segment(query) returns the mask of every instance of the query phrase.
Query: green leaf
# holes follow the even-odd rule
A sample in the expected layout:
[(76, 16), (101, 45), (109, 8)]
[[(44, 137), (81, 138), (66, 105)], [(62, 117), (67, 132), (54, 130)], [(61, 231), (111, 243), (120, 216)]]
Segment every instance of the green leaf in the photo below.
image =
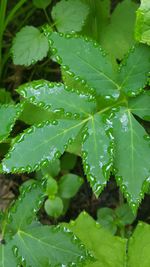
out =
[(81, 30), (84, 23), (88, 14), (89, 10), (88, 6), (80, 0), (75, 0), (77, 1), (71, 0), (67, 0), (69, 1), (63, 0), (62, 0), (59, 2), (53, 7), (52, 12), (52, 17), (58, 30), (58, 31), (65, 32), (71, 32), (72, 30), (76, 31), (80, 31)]
[(28, 66), (35, 63), (36, 62), (43, 59), (47, 54), (49, 48), (48, 47), (48, 42), (44, 35), (36, 28), (32, 26), (26, 26), (20, 30), (17, 34), (13, 42), (12, 50), (13, 54), (13, 60), (14, 64), (19, 65), (23, 65)]
[[(126, 240), (121, 238), (112, 236), (112, 235), (97, 223), (96, 224), (95, 220), (86, 213), (82, 212), (79, 216), (75, 221), (76, 222), (71, 221), (69, 224), (65, 224), (72, 230), (74, 234), (75, 233), (86, 246), (92, 252), (94, 256), (97, 261), (94, 263), (89, 263), (84, 266), (89, 267), (120, 267), (125, 265), (126, 259)], [(87, 234), (87, 230), (88, 228), (88, 232)]]
[(47, 197), (55, 196), (57, 194), (58, 190), (58, 185), (56, 180), (52, 177), (48, 175), (47, 174), (45, 178), (47, 179), (46, 190), (46, 194), (49, 196)]
[(150, 259), (150, 255), (149, 251), (150, 245), (150, 226), (147, 224), (140, 222), (137, 227), (133, 235), (130, 239), (129, 241), (128, 252), (128, 266), (131, 267), (135, 267), (139, 266), (144, 267), (149, 267)]
[(77, 264), (80, 260), (80, 259), (84, 262), (87, 257), (85, 249), (83, 248), (77, 238), (75, 243), (71, 240), (75, 239), (72, 233), (68, 232), (66, 229), (57, 227), (41, 226), (40, 225), (36, 227), (28, 226), (24, 231), (19, 229), (14, 238), (14, 241), (16, 245), (18, 255), (24, 258), (26, 262), (27, 266), (37, 267), (44, 267), (51, 266), (53, 267), (57, 265), (68, 265), (73, 262)]
[(97, 212), (97, 220), (102, 226), (108, 230), (113, 234), (115, 234), (117, 230), (117, 226), (115, 222), (114, 223), (115, 215), (115, 211), (110, 208), (100, 208)]
[(35, 105), (28, 102), (24, 102), (23, 105), (23, 110), (19, 118), (22, 121), (29, 125), (36, 124), (38, 124), (46, 120), (53, 120), (57, 118), (56, 114), (55, 114), (48, 110), (44, 110), (43, 108), (36, 106)]
[(80, 177), (80, 176), (73, 174), (69, 173), (69, 174), (64, 175), (60, 178), (59, 183), (59, 194), (62, 198), (67, 199), (74, 197), (83, 183), (83, 178)]
[(57, 176), (59, 173), (61, 169), (60, 166), (60, 160), (58, 159), (54, 160), (56, 161), (51, 162), (50, 161), (48, 165), (41, 168), (41, 170), (42, 176), (47, 175), (47, 174), (53, 177)]
[(49, 6), (52, 1), (53, 0), (33, 0), (33, 5), (34, 3), (35, 7), (42, 9), (46, 9), (48, 6), (48, 4)]
[(57, 197), (47, 199), (44, 206), (45, 210), (48, 215), (52, 217), (57, 218), (61, 216), (63, 212), (63, 202), (61, 198), (56, 196)]
[(0, 121), (1, 125), (0, 130), (0, 142), (4, 141), (7, 138), (15, 123), (15, 122), (19, 116), (21, 111), (21, 106), (19, 105), (14, 106), (16, 105), (9, 104), (11, 105), (0, 105)]
[(150, 121), (150, 93), (149, 91), (145, 91), (143, 94), (129, 100), (129, 107), (132, 113), (133, 113), (138, 116), (144, 120), (146, 120)]
[(135, 37), (137, 41), (150, 45), (150, 4), (149, 0), (141, 0), (141, 4), (138, 10), (137, 9), (137, 14), (135, 30)]
[(145, 45), (140, 44), (142, 45), (138, 45), (132, 49), (128, 56), (124, 61), (119, 74), (119, 82), (121, 90), (127, 94), (129, 97), (134, 96), (140, 93), (141, 92), (143, 87), (145, 86), (148, 79), (148, 76), (150, 68), (150, 48)]
[(41, 186), (40, 187), (38, 183), (35, 182), (31, 182), (33, 183), (25, 187), (22, 187), (20, 196), (13, 206), (12, 206), (8, 212), (9, 223), (3, 231), (5, 232), (10, 231), (14, 233), (15, 233), (19, 230), (22, 230), (26, 228), (36, 217), (36, 213), (40, 206), (43, 199), (43, 190)]
[(110, 0), (98, 0), (100, 1), (94, 0), (81, 0), (89, 6), (89, 13), (84, 26), (83, 25), (82, 34), (84, 34), (90, 37), (95, 40), (101, 44), (101, 40), (103, 36), (103, 32), (105, 32), (106, 25), (108, 24), (110, 15)]
[[(38, 222), (32, 222), (39, 208), (39, 203), (41, 207), (41, 196), (39, 199), (39, 191), (40, 187), (34, 183), (23, 191), (17, 202), (7, 217), (5, 216), (4, 220), (2, 224), (5, 229), (3, 229), (2, 237), (4, 241), (4, 244), (0, 244), (0, 267), (8, 267), (23, 266), (23, 265), (35, 267), (43, 267), (61, 265), (69, 266), (72, 262), (78, 265), (79, 262), (85, 262), (86, 260), (90, 260), (89, 253), (81, 243), (77, 237), (72, 234), (69, 230), (63, 227), (55, 226), (43, 226)], [(14, 228), (15, 232), (10, 232), (11, 226)], [(5, 227), (7, 224), (9, 228), (10, 226), (9, 230)], [(22, 214), (23, 217), (21, 217), (21, 210)], [(31, 216), (29, 221), (29, 215)], [(13, 219), (10, 217), (13, 216)]]
[(116, 168), (117, 175), (117, 179), (118, 183), (121, 187), (122, 192), (124, 193), (133, 211), (135, 212), (143, 196), (145, 190), (144, 181), (150, 177), (150, 169), (149, 160), (150, 156), (149, 141), (149, 137), (146, 133), (144, 129), (135, 119), (128, 109), (123, 107), (115, 114), (114, 125), (115, 149), (115, 154), (114, 165)]
[(98, 196), (106, 184), (106, 183), (109, 178), (112, 165), (113, 161), (113, 146), (112, 125), (108, 115), (102, 115), (97, 113), (96, 115), (92, 116), (87, 125), (87, 128), (83, 137), (82, 155), (83, 159), (84, 166), (85, 172), (86, 173), (89, 180), (92, 188), (95, 194)]
[(126, 203), (116, 208), (115, 212), (120, 221), (120, 222), (123, 226), (127, 225), (132, 224), (135, 219), (135, 218), (134, 214), (133, 214), (131, 209), (128, 204), (127, 205)]
[(53, 83), (43, 80), (39, 80), (41, 81), (34, 81), (21, 86), (20, 87), (17, 91), (24, 97), (29, 101), (34, 104), (47, 110), (49, 109), (54, 112), (60, 114), (64, 113), (67, 117), (72, 115), (72, 113), (75, 117), (80, 117), (80, 115), (83, 117), (88, 116), (88, 114), (95, 110), (95, 105), (94, 101), (90, 101), (90, 97), (89, 95), (79, 94), (75, 93), (73, 89), (69, 89), (66, 87), (61, 83)]
[(136, 10), (139, 6), (134, 2), (130, 0), (124, 0), (116, 6), (109, 20), (109, 22), (107, 26), (102, 31), (101, 35), (100, 42), (103, 48), (110, 53), (110, 55), (115, 57), (116, 58), (121, 60), (126, 53), (127, 53), (129, 49), (134, 43), (134, 28), (136, 16)]
[(0, 244), (0, 267), (16, 267), (17, 265), (17, 259), (14, 257), (12, 248), (14, 244), (13, 242), (9, 242), (11, 243), (4, 245), (6, 244)]
[[(6, 156), (2, 163), (2, 168), (4, 172), (13, 172), (11, 173), (20, 172), (30, 172), (48, 164), (48, 162), (60, 157), (66, 149), (68, 144), (72, 143), (78, 133), (83, 126), (85, 124), (86, 120), (81, 121), (77, 120), (61, 120), (55, 121), (42, 123), (37, 126), (33, 126), (25, 131), (24, 133), (17, 137), (15, 142), (14, 142), (13, 146), (9, 152)], [(22, 157), (22, 151), (24, 152)]]
[(13, 101), (11, 97), (11, 93), (10, 92), (5, 90), (6, 89), (0, 88), (0, 103), (3, 104), (8, 104), (12, 103), (13, 105)]
[(119, 86), (116, 82), (115, 74), (113, 68), (111, 64), (106, 57), (105, 53), (104, 53), (96, 42), (95, 44), (91, 41), (87, 41), (86, 39), (76, 36), (73, 34), (66, 35), (55, 33), (57, 32), (51, 33), (48, 27), (45, 27), (44, 31), (52, 45), (53, 51), (57, 60), (59, 55), (59, 59), (58, 62), (62, 61), (62, 68), (64, 68), (69, 75), (74, 76), (74, 79), (79, 80), (83, 82), (83, 84), (87, 83), (88, 86), (92, 88), (91, 93), (96, 90), (97, 95), (101, 95), (111, 99), (116, 100), (119, 96), (120, 92), (119, 91)]

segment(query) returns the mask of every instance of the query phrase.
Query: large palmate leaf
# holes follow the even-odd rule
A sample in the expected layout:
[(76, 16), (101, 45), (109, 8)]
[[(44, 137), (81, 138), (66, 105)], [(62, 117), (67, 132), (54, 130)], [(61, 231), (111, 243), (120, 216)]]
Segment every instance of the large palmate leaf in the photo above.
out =
[(13, 127), (15, 122), (19, 116), (21, 109), (21, 107), (19, 105), (17, 106), (11, 104), (9, 105), (0, 105), (0, 142), (4, 141), (8, 136)]
[[(95, 194), (98, 196), (106, 184), (107, 180), (109, 179), (111, 167), (112, 167), (113, 159), (113, 137), (111, 133), (112, 127), (111, 121), (110, 121), (108, 116), (100, 115), (101, 114), (97, 114), (93, 116), (92, 115), (90, 120), (88, 121), (87, 128), (83, 137), (82, 153), (83, 157), (84, 167), (85, 171)], [(89, 152), (92, 151), (92, 153)]]
[[(134, 27), (136, 16), (136, 10), (138, 6), (136, 3), (131, 0), (125, 0), (123, 1), (118, 3), (118, 4), (112, 13), (110, 17), (109, 21), (102, 32), (100, 40), (100, 43), (104, 49), (110, 53), (110, 55), (116, 58), (121, 60), (123, 57), (134, 43)], [(100, 32), (101, 34), (101, 30), (99, 30)]]
[(136, 114), (138, 116), (144, 120), (148, 120), (149, 122), (150, 118), (150, 91), (145, 91), (143, 94), (129, 100), (129, 107), (132, 113)]
[(149, 267), (150, 259), (150, 255), (149, 251), (150, 245), (150, 227), (148, 224), (142, 223), (140, 222), (137, 227), (133, 235), (130, 239), (129, 241), (128, 254), (128, 266), (131, 267)]
[(137, 16), (135, 30), (135, 36), (138, 42), (139, 41), (143, 43), (145, 43), (149, 45), (150, 45), (150, 1), (148, 0), (141, 0), (141, 4), (138, 10), (137, 11)]
[(36, 28), (32, 26), (25, 26), (25, 27), (21, 29), (21, 31), (17, 33), (16, 37), (14, 40), (12, 48), (13, 56), (13, 60), (14, 64), (19, 65), (24, 65), (28, 66), (34, 63), (39, 60), (43, 59), (47, 54), (48, 50), (48, 43), (44, 35)]
[(124, 60), (124, 63), (119, 74), (119, 80), (120, 88), (129, 96), (134, 96), (140, 92), (145, 85), (148, 79), (148, 76), (150, 68), (150, 48), (145, 45), (140, 44), (142, 45), (137, 45), (136, 48), (132, 48), (131, 52), (128, 57), (128, 58)]
[(85, 81), (88, 85), (96, 90), (97, 95), (105, 96), (108, 98), (117, 99), (119, 96), (119, 86), (116, 82), (115, 76), (113, 68), (111, 64), (108, 60), (105, 55), (101, 50), (99, 46), (91, 41), (85, 41), (87, 40), (73, 35), (67, 35), (59, 34), (55, 32), (50, 34), (49, 30), (45, 28), (45, 34), (48, 35), (49, 41), (53, 43), (52, 47), (54, 47), (53, 53), (54, 51), (57, 60), (59, 55), (60, 59), (57, 61), (62, 61), (63, 68), (66, 70), (68, 69), (68, 73), (72, 76), (77, 80), (79, 79)]
[(0, 267), (16, 267), (17, 265), (17, 259), (14, 257), (13, 252), (13, 248), (14, 244), (15, 243), (11, 242), (10, 243), (6, 245), (2, 244), (0, 244)]
[(41, 80), (37, 81), (31, 82), (21, 86), (20, 87), (17, 91), (24, 97), (29, 101), (34, 104), (45, 109), (49, 109), (54, 112), (57, 113), (63, 114), (65, 111), (65, 115), (71, 117), (72, 115), (76, 118), (81, 116), (83, 117), (87, 117), (90, 112), (91, 114), (93, 110), (94, 112), (95, 107), (95, 103), (94, 102), (90, 102), (90, 96), (86, 95), (80, 93), (80, 94), (75, 93), (73, 89), (69, 89), (62, 84), (60, 83), (51, 83), (45, 80)]
[[(47, 164), (48, 162), (57, 158), (64, 152), (68, 144), (74, 140), (78, 133), (85, 123), (86, 119), (82, 121), (69, 119), (67, 120), (62, 120), (50, 122), (49, 121), (42, 124), (38, 125), (38, 127), (34, 126), (30, 128), (18, 137), (11, 150), (4, 159), (2, 163), (2, 170), (5, 172), (26, 172), (24, 171), (30, 172), (36, 169), (40, 166)], [(22, 157), (22, 151), (24, 152)]]
[(114, 163), (118, 177), (118, 182), (121, 186), (122, 191), (123, 191), (132, 207), (136, 209), (136, 207), (141, 200), (143, 196), (143, 192), (142, 188), (144, 181), (150, 177), (150, 166), (149, 161), (150, 155), (149, 142), (150, 144), (149, 138), (144, 129), (135, 119), (127, 108), (120, 108), (120, 110), (116, 113), (114, 121), (114, 134), (116, 147), (115, 152), (115, 161)]
[(126, 260), (126, 240), (118, 237), (115, 237), (105, 230), (100, 224), (96, 223), (94, 219), (84, 212), (83, 211), (75, 221), (71, 221), (69, 224), (65, 224), (73, 233), (77, 235), (86, 246), (93, 254), (96, 260), (95, 262), (86, 264), (85, 266), (88, 267), (120, 267), (125, 266)]
[(77, 1), (71, 0), (67, 0), (69, 1), (63, 0), (62, 0), (59, 2), (53, 7), (52, 12), (52, 17), (55, 23), (58, 30), (62, 32), (71, 32), (72, 30), (75, 31), (79, 31), (81, 30), (84, 23), (88, 14), (89, 10), (88, 6), (80, 0), (75, 0)]
[[(90, 260), (90, 255), (84, 247), (76, 236), (75, 236), (68, 230), (63, 227), (53, 226), (43, 226), (38, 222), (33, 222), (35, 215), (42, 203), (43, 197), (41, 198), (42, 192), (43, 190), (41, 186), (34, 182), (32, 185), (23, 190), (21, 195), (15, 204), (9, 211), (7, 216), (4, 217), (4, 221), (2, 222), (3, 236), (3, 241), (0, 246), (0, 267), (11, 267), (20, 266), (24, 266), (25, 263), (27, 266), (38, 267), (36, 266), (43, 267), (61, 265), (69, 266), (69, 264), (83, 262), (87, 259)], [(21, 209), (23, 217), (21, 219)], [(7, 229), (6, 224), (10, 227)]]

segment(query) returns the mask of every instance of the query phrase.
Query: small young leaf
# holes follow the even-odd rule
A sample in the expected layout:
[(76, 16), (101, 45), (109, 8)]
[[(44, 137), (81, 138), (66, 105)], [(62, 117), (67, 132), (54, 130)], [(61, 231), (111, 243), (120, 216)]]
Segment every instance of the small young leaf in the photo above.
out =
[(20, 114), (21, 108), (20, 106), (16, 106), (11, 104), (7, 105), (0, 105), (0, 125), (1, 123), (0, 132), (0, 142), (4, 141), (7, 138), (15, 123)]
[(67, 174), (61, 177), (59, 181), (59, 194), (62, 198), (67, 199), (74, 197), (83, 183), (83, 178), (82, 178), (79, 176), (69, 173), (70, 174)]
[(143, 94), (129, 100), (129, 107), (132, 113), (133, 113), (138, 116), (144, 120), (150, 121), (150, 91), (145, 91)]
[(63, 202), (61, 198), (56, 196), (57, 197), (47, 199), (45, 202), (44, 207), (47, 214), (52, 217), (56, 218), (60, 217), (61, 214), (62, 216), (63, 210)]
[(120, 267), (125, 265), (126, 259), (126, 240), (118, 237), (115, 237), (97, 223), (96, 223), (94, 219), (84, 212), (82, 212), (77, 219), (76, 219), (74, 223), (73, 221), (68, 224), (64, 224), (71, 230), (75, 233), (92, 253), (96, 260), (96, 262), (85, 265), (87, 267), (106, 267), (104, 266), (113, 267)]
[(71, 0), (67, 0), (69, 1), (63, 0), (62, 0), (59, 2), (53, 7), (52, 12), (52, 17), (55, 22), (57, 28), (60, 32), (64, 32), (79, 31), (81, 30), (84, 23), (88, 14), (89, 10), (87, 5), (80, 0), (75, 0), (77, 1)]
[(135, 30), (135, 36), (137, 41), (150, 45), (150, 4), (149, 0), (141, 0), (141, 4), (138, 10), (137, 9), (137, 14)]
[(117, 230), (117, 226), (114, 221), (115, 215), (114, 209), (113, 211), (111, 208), (100, 208), (97, 213), (97, 220), (102, 226), (108, 230), (113, 234), (115, 234)]
[(55, 161), (49, 163), (47, 166), (43, 166), (41, 169), (42, 176), (46, 175), (50, 175), (50, 176), (54, 177), (58, 175), (61, 169), (60, 166), (60, 161), (61, 160), (58, 159), (54, 160)]
[(77, 79), (87, 83), (89, 87), (95, 88), (97, 95), (106, 96), (114, 100), (118, 98), (120, 93), (119, 90), (119, 86), (116, 82), (115, 74), (113, 68), (111, 64), (106, 57), (105, 53), (103, 53), (101, 49), (98, 45), (91, 41), (87, 41), (86, 39), (79, 37), (70, 34), (68, 39), (68, 34), (60, 36), (57, 32), (51, 33), (48, 27), (45, 27), (44, 32), (48, 37), (49, 41), (52, 41), (52, 47), (56, 49), (56, 57), (59, 56), (62, 60), (62, 65), (66, 65), (63, 67), (67, 69), (71, 76), (75, 76), (76, 81)]
[[(73, 141), (84, 124), (85, 124), (86, 120), (81, 121), (77, 120), (60, 120), (41, 124), (36, 127), (34, 126), (30, 128), (18, 137), (12, 148), (2, 163), (2, 168), (4, 172), (13, 172), (11, 173), (20, 172), (30, 172), (40, 167), (45, 166), (48, 162), (56, 159), (61, 156), (67, 147), (67, 145)], [(24, 152), (22, 155), (22, 150)]]
[(89, 121), (87, 125), (87, 131), (85, 131), (85, 133), (83, 137), (82, 156), (84, 165), (85, 173), (86, 173), (89, 180), (92, 188), (95, 194), (98, 196), (106, 184), (107, 180), (109, 179), (111, 167), (112, 167), (113, 159), (113, 137), (111, 133), (112, 127), (111, 123), (108, 116), (104, 116), (99, 114), (95, 114)]
[(128, 248), (128, 267), (135, 267), (139, 266), (144, 267), (149, 267), (150, 259), (150, 255), (149, 251), (150, 245), (150, 226), (147, 224), (143, 223), (139, 223), (133, 235), (134, 236), (130, 238)]
[(50, 109), (52, 111), (58, 113), (58, 112), (61, 114), (65, 112), (65, 113), (76, 114), (79, 118), (81, 114), (82, 117), (88, 116), (88, 113), (90, 113), (96, 109), (94, 101), (90, 102), (90, 95), (78, 94), (73, 91), (73, 89), (69, 91), (67, 88), (65, 88), (63, 84), (59, 83), (51, 83), (47, 81), (43, 80), (38, 80), (40, 81), (34, 81), (21, 86), (20, 87), (17, 91), (24, 97), (29, 101), (34, 104), (46, 109)]
[(117, 216), (120, 222), (123, 226), (127, 225), (132, 224), (135, 219), (135, 217), (131, 209), (128, 204), (127, 205), (126, 203), (116, 208), (115, 213)]
[(129, 97), (139, 94), (144, 86), (145, 86), (148, 79), (148, 75), (150, 68), (150, 48), (145, 45), (141, 44), (132, 49), (128, 56), (128, 58), (124, 60), (124, 63), (119, 74), (119, 82), (121, 90), (123, 90)]
[(57, 193), (58, 189), (57, 181), (53, 178), (52, 177), (47, 175), (45, 178), (47, 179), (46, 189), (46, 193), (49, 197), (53, 196)]
[(53, 0), (33, 0), (33, 5), (34, 3), (35, 7), (42, 9), (46, 9), (48, 6), (48, 4), (49, 6), (52, 1)]
[(143, 184), (146, 179), (150, 177), (150, 168), (149, 161), (150, 155), (149, 142), (149, 138), (146, 133), (142, 126), (138, 123), (128, 109), (122, 107), (115, 117), (114, 121), (114, 125), (115, 149), (115, 156), (114, 163), (118, 177), (118, 183), (121, 187), (121, 189), (127, 198), (129, 204), (134, 212), (136, 211), (137, 207), (141, 200), (144, 194), (145, 189)]
[(13, 60), (14, 64), (19, 65), (23, 65), (28, 66), (37, 62), (38, 61), (43, 59), (47, 54), (49, 48), (48, 47), (48, 42), (44, 35), (36, 28), (32, 26), (26, 26), (20, 30), (17, 34), (13, 42), (12, 50), (13, 54)]

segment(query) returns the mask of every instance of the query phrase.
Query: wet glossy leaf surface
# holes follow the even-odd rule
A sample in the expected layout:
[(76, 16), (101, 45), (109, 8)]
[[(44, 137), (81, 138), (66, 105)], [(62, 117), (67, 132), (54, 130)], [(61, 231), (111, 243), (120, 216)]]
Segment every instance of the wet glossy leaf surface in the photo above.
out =
[[(98, 95), (109, 96), (113, 99), (116, 99), (120, 96), (118, 91), (119, 87), (115, 80), (115, 74), (113, 68), (111, 64), (107, 58), (105, 53), (100, 48), (96, 43), (94, 47), (94, 42), (90, 41), (86, 41), (86, 39), (77, 37), (75, 39), (73, 35), (69, 35), (61, 36), (57, 33), (52, 33), (48, 39), (52, 41), (55, 55), (60, 57), (62, 61), (61, 64), (64, 65), (64, 69), (68, 69), (68, 73), (73, 76), (78, 80), (78, 79), (88, 84), (88, 86), (94, 88)], [(76, 59), (73, 62), (72, 58)]]
[(129, 55), (124, 61), (119, 74), (119, 81), (121, 90), (122, 90), (130, 97), (134, 96), (140, 93), (145, 85), (148, 79), (148, 75), (150, 67), (150, 48), (145, 45), (140, 44), (130, 50), (131, 51)]
[(94, 103), (94, 99), (90, 103), (90, 95), (78, 94), (74, 92), (74, 89), (69, 89), (62, 84), (60, 83), (51, 83), (45, 80), (41, 80), (37, 81), (34, 81), (21, 86), (20, 87), (17, 91), (26, 99), (32, 103), (47, 110), (50, 110), (60, 115), (65, 113), (66, 117), (67, 116), (71, 115), (78, 119), (80, 116), (84, 117), (88, 116), (88, 113), (92, 113), (96, 108), (96, 104)]
[(132, 113), (138, 116), (144, 120), (150, 121), (150, 93), (149, 91), (145, 91), (143, 94), (129, 100), (129, 107)]
[(112, 124), (107, 115), (95, 114), (97, 115), (92, 116), (87, 125), (86, 124), (87, 129), (84, 134), (83, 136), (82, 155), (84, 165), (85, 173), (86, 173), (89, 180), (92, 188), (95, 194), (98, 196), (106, 184), (108, 179), (109, 179), (111, 167), (112, 167), (113, 159), (113, 137), (111, 131), (112, 133)]
[(133, 209), (137, 207), (143, 196), (144, 190), (144, 181), (150, 177), (150, 164), (149, 166), (150, 151), (149, 146), (150, 142), (149, 137), (146, 133), (143, 127), (138, 123), (130, 112), (127, 108), (121, 108), (118, 114), (117, 112), (114, 121), (114, 126), (115, 148), (115, 164), (117, 176), (119, 176), (117, 180), (120, 186), (122, 191), (125, 195), (127, 197), (128, 201)]
[[(41, 187), (38, 183), (34, 183), (30, 186), (29, 186), (22, 190), (21, 194), (18, 200), (15, 204), (9, 211), (7, 217), (4, 217), (4, 221), (2, 223), (3, 228), (3, 232), (4, 244), (0, 244), (0, 267), (12, 267), (25, 265), (35, 267), (47, 267), (49, 266), (54, 267), (58, 264), (68, 266), (73, 263), (76, 264), (90, 260), (89, 252), (85, 248), (81, 243), (78, 238), (67, 229), (63, 227), (57, 226), (44, 226), (40, 224), (40, 222), (35, 221), (35, 216), (41, 206), (43, 202), (43, 195)], [(9, 225), (7, 230), (6, 225)], [(21, 210), (22, 212), (22, 218), (21, 215)]]
[(0, 132), (0, 142), (4, 141), (7, 138), (15, 123), (15, 122), (19, 116), (20, 112), (20, 108), (21, 107), (10, 104), (11, 105), (0, 105), (0, 125), (1, 123)]
[[(78, 133), (83, 126), (86, 121), (72, 120), (61, 120), (59, 121), (55, 121), (41, 124), (36, 127), (31, 127), (24, 133), (19, 136), (12, 148), (5, 158), (2, 163), (2, 168), (4, 172), (26, 172), (24, 171), (30, 172), (36, 169), (40, 166), (48, 165), (48, 162), (60, 157), (66, 149), (68, 144), (72, 143)], [(22, 151), (24, 152), (22, 157)]]

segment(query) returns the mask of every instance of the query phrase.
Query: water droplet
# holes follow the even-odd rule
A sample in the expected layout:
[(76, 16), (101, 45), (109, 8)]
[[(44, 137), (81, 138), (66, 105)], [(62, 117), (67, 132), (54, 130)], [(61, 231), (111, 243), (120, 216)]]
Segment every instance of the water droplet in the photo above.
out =
[(12, 250), (15, 257), (19, 256), (18, 255), (18, 247), (17, 246), (13, 246)]

